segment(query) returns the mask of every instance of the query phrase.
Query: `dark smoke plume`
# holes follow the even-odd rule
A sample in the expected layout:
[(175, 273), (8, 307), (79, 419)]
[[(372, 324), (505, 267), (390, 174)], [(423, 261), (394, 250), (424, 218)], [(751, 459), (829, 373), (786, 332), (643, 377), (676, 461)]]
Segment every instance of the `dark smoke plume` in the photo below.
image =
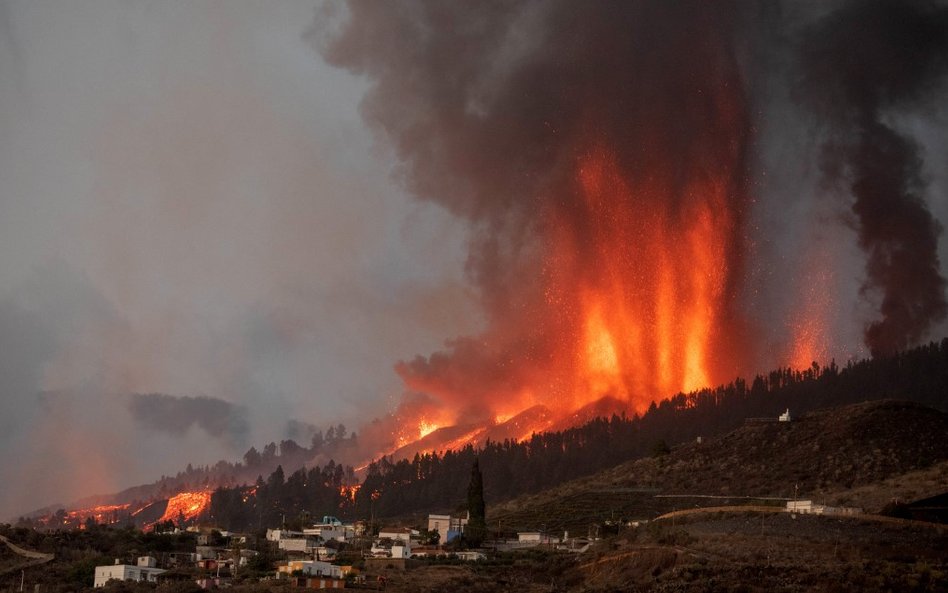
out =
[(204, 396), (176, 396), (154, 393), (149, 394), (134, 394), (129, 397), (128, 406), (131, 415), (142, 427), (178, 435), (183, 434), (195, 425), (204, 430), (209, 435), (216, 438), (227, 438), (239, 443), (245, 440), (249, 427), (247, 421), (245, 408), (220, 399)]
[[(549, 290), (552, 275), (569, 266), (575, 283), (601, 287), (611, 282), (603, 268), (604, 255), (613, 256), (632, 278), (637, 238), (609, 210), (635, 213), (660, 210), (663, 216), (686, 224), (696, 208), (725, 209), (734, 228), (722, 229), (726, 293), (732, 295), (741, 277), (743, 250), (740, 227), (749, 202), (746, 185), (751, 127), (740, 65), (740, 29), (749, 5), (733, 2), (567, 2), (352, 2), (341, 26), (325, 26), (326, 14), (317, 19), (316, 44), (327, 61), (368, 78), (373, 85), (360, 106), (364, 119), (394, 144), (401, 166), (398, 173), (415, 195), (439, 204), (472, 223), (467, 272), (479, 289), (489, 325), (484, 335), (450, 340), (445, 351), (397, 365), (409, 388), (435, 395), (458, 409), (535, 384), (552, 397), (566, 390), (557, 379), (564, 340), (577, 342), (578, 296)], [(584, 158), (608, 150), (622, 178), (657, 189), (651, 194), (637, 191), (615, 196), (616, 204), (601, 204), (595, 211), (583, 199), (575, 178)], [(730, 203), (710, 206), (688, 185), (714, 178)], [(603, 254), (611, 245), (606, 234), (629, 231), (628, 242), (614, 253)], [(544, 261), (554, 250), (568, 244), (571, 262)], [(720, 313), (732, 345), (738, 330), (725, 311)], [(724, 364), (733, 348), (717, 357)], [(479, 411), (467, 408), (468, 418)]]
[(852, 206), (859, 244), (867, 255), (865, 293), (881, 292), (880, 319), (868, 324), (864, 338), (873, 355), (889, 354), (923, 340), (933, 324), (946, 317), (945, 280), (940, 273), (937, 246), (941, 228), (924, 202), (923, 158), (918, 144), (894, 127), (891, 117), (923, 108), (945, 96), (937, 92), (948, 68), (948, 8), (931, 2), (898, 0), (882, 2), (855, 2), (827, 16), (806, 32), (802, 45), (803, 98), (830, 128), (823, 154), (823, 166), (829, 181), (846, 183), (855, 200)]

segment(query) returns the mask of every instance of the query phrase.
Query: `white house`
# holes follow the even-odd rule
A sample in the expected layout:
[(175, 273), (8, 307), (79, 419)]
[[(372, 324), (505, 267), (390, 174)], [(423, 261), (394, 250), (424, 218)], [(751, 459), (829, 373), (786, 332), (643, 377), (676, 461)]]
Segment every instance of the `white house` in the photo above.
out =
[(428, 518), (428, 531), (437, 531), (441, 537), (441, 543), (445, 543), (449, 542), (463, 532), (465, 527), (468, 523), (469, 517), (453, 517), (449, 515), (430, 514)]
[(420, 537), (420, 531), (407, 528), (402, 528), (398, 529), (394, 528), (388, 528), (379, 531), (379, 539), (390, 539), (394, 541), (400, 541), (405, 542), (418, 541)]
[(524, 546), (543, 544), (556, 544), (560, 543), (560, 539), (540, 532), (518, 532), (518, 543)]
[(791, 420), (791, 416), (788, 408), (786, 411), (777, 418), (781, 422), (790, 422)]
[(815, 504), (810, 500), (794, 500), (786, 502), (786, 511), (791, 513), (825, 515), (857, 515), (863, 512), (862, 508), (854, 507), (837, 507)]
[(293, 572), (299, 571), (308, 576), (322, 576), (336, 578), (342, 578), (342, 567), (323, 561), (305, 560), (307, 561), (290, 561), (285, 565), (278, 567), (277, 574), (278, 577), (292, 575)]
[(325, 576), (335, 578), (342, 578), (342, 570), (340, 566), (334, 565), (328, 562), (318, 561), (311, 561), (304, 565), (302, 569), (305, 574), (311, 576)]
[(157, 563), (155, 558), (148, 556), (138, 558), (136, 566), (121, 564), (116, 559), (116, 564), (95, 567), (94, 580), (94, 588), (104, 587), (110, 580), (156, 582), (158, 575), (167, 571), (155, 567)]
[(312, 537), (320, 537), (325, 541), (335, 540), (340, 542), (349, 541), (355, 537), (355, 530), (354, 526), (336, 525), (317, 525), (310, 528), (305, 528), (302, 534)]
[(442, 534), (446, 534), (451, 523), (451, 515), (430, 514), (428, 518), (428, 531), (436, 531)]
[(299, 538), (283, 538), (278, 541), (278, 548), (285, 551), (292, 552), (299, 552), (306, 553), (311, 551), (318, 546), (318, 541), (314, 538), (303, 537)]
[(399, 542), (392, 545), (391, 550), (391, 558), (410, 558), (412, 553), (411, 552), (411, 547), (410, 543), (402, 543), (400, 539)]
[(301, 538), (304, 534), (301, 532), (282, 529), (268, 529), (266, 535), (266, 539), (270, 541), (278, 541), (289, 538)]

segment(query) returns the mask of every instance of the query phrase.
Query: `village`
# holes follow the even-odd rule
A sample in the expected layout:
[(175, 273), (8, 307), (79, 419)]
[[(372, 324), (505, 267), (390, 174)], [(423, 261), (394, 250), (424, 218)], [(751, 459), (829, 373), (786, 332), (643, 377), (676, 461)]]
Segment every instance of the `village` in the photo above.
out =
[(515, 537), (487, 541), (478, 549), (466, 549), (462, 542), (469, 517), (446, 514), (429, 514), (426, 525), (416, 527), (380, 527), (374, 534), (366, 522), (344, 523), (333, 516), (326, 516), (300, 530), (281, 528), (267, 528), (265, 538), (255, 544), (251, 536), (210, 527), (188, 527), (183, 531), (176, 528), (165, 533), (172, 535), (189, 532), (196, 535), (196, 545), (192, 553), (170, 553), (141, 556), (128, 563), (118, 558), (113, 565), (96, 566), (93, 587), (105, 587), (111, 580), (156, 583), (192, 580), (203, 589), (229, 587), (242, 572), (269, 562), (271, 570), (263, 580), (284, 579), (290, 587), (317, 589), (354, 587), (381, 588), (386, 581), (378, 573), (383, 569), (409, 570), (428, 561), (461, 563), (483, 561), (492, 553), (542, 547), (551, 551), (586, 552), (596, 537), (571, 537), (567, 532), (558, 537), (541, 531), (518, 532)]
[[(170, 582), (193, 581), (202, 589), (225, 588), (233, 584), (242, 571), (250, 572), (252, 566), (268, 565), (270, 569), (260, 580), (282, 580), (288, 587), (310, 589), (362, 588), (380, 589), (385, 587), (384, 571), (409, 570), (434, 562), (458, 564), (483, 561), (500, 552), (539, 549), (549, 552), (580, 554), (588, 551), (600, 538), (592, 535), (572, 536), (567, 532), (557, 535), (542, 531), (521, 531), (512, 537), (489, 540), (477, 549), (466, 549), (461, 542), (468, 522), (467, 517), (430, 513), (425, 527), (382, 527), (373, 535), (365, 522), (344, 523), (331, 515), (300, 530), (277, 528), (266, 529), (266, 537), (255, 546), (250, 536), (207, 527), (188, 527), (184, 532), (176, 529), (168, 534), (193, 533), (197, 542), (193, 552), (142, 556), (127, 564), (118, 558), (113, 565), (96, 566), (93, 586), (100, 589), (113, 581), (129, 581), (160, 584)], [(862, 509), (830, 507), (807, 500), (793, 500), (769, 510), (797, 515), (857, 515)], [(671, 512), (659, 519), (709, 511), (722, 512), (724, 506)], [(643, 527), (649, 521), (630, 521), (622, 527), (635, 529)], [(749, 507), (730, 507), (735, 511), (746, 511)]]

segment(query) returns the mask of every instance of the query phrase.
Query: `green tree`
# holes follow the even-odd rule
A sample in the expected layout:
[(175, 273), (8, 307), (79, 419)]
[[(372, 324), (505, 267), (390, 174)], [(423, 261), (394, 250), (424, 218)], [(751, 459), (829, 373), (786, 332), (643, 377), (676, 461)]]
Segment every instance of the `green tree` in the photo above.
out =
[(486, 536), (486, 513), (483, 489), (483, 478), (479, 466), (478, 458), (475, 457), (472, 468), (470, 484), (468, 490), (468, 502), (469, 520), (464, 533), (465, 541), (472, 547), (479, 547)]

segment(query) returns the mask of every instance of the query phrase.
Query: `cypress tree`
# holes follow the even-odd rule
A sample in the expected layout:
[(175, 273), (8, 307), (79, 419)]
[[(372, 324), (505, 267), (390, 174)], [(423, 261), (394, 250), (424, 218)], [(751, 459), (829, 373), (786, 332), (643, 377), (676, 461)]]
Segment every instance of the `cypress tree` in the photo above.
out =
[(470, 547), (479, 547), (486, 536), (486, 514), (483, 490), (483, 480), (477, 457), (475, 457), (472, 468), (470, 484), (468, 490), (468, 502), (469, 520), (464, 533), (465, 540)]

